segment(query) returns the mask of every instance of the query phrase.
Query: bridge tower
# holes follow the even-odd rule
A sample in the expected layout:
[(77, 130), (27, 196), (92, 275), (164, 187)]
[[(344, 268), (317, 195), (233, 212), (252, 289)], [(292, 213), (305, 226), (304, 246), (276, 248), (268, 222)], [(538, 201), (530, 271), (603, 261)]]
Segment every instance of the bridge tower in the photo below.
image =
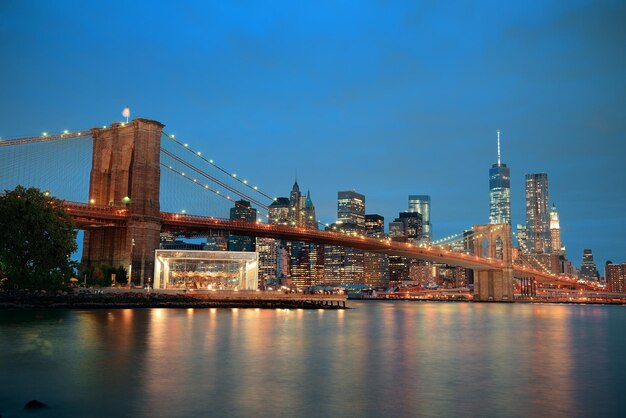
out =
[(131, 274), (133, 282), (143, 284), (148, 277), (152, 277), (154, 268), (154, 250), (158, 249), (161, 226), (159, 193), (160, 183), (160, 138), (164, 125), (156, 121), (145, 119), (135, 119), (128, 124), (114, 123), (110, 128), (95, 128), (91, 130), (93, 141), (92, 167), (90, 181), (89, 204), (104, 205), (129, 209), (129, 215), (126, 228), (107, 228), (85, 230), (84, 237), (82, 261), (89, 265), (105, 264), (116, 267), (123, 266), (127, 269), (132, 265)]
[[(474, 253), (479, 257), (497, 258), (501, 253), (502, 269), (474, 269), (474, 299), (478, 301), (513, 301), (513, 270), (512, 249), (511, 228), (511, 224), (490, 224), (486, 225), (473, 225), (473, 239)], [(486, 254), (483, 254), (483, 241), (487, 241)]]

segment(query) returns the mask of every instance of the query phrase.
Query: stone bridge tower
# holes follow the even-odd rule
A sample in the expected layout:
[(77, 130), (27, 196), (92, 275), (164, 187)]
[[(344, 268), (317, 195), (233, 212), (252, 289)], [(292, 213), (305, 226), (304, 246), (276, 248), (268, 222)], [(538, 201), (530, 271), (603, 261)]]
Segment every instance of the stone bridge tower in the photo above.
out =
[[(480, 257), (501, 258), (502, 264), (502, 269), (481, 270), (474, 269), (474, 299), (480, 301), (513, 301), (513, 270), (512, 249), (511, 228), (511, 224), (489, 224), (487, 225), (473, 225), (473, 238), (474, 254)], [(483, 254), (483, 242), (487, 241), (486, 254)]]
[(116, 267), (121, 266), (127, 269), (132, 264), (131, 274), (134, 283), (143, 284), (145, 280), (153, 275), (154, 250), (158, 248), (161, 227), (159, 195), (160, 183), (160, 138), (164, 125), (159, 122), (146, 119), (135, 119), (128, 124), (115, 123), (109, 128), (95, 128), (91, 130), (93, 141), (93, 153), (90, 180), (89, 203), (98, 206), (110, 206), (128, 209), (129, 215), (126, 228), (107, 228), (85, 230), (84, 237), (82, 261), (90, 265), (104, 264)]

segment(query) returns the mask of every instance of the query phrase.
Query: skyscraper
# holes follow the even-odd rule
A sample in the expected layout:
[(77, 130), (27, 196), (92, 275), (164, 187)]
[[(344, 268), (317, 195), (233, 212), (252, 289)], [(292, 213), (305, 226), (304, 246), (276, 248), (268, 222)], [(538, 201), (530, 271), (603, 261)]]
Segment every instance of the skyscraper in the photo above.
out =
[(592, 280), (598, 280), (598, 274), (596, 265), (594, 261), (593, 255), (591, 249), (583, 249), (583, 255), (582, 262), (580, 270), (580, 277), (585, 279)]
[[(372, 285), (382, 285), (388, 283), (388, 258), (386, 254), (368, 252), (364, 252), (364, 283)], [(384, 217), (376, 214), (369, 214), (365, 216), (365, 235), (372, 238), (384, 239)]]
[(548, 184), (548, 177), (546, 173), (540, 173), (536, 174), (528, 174), (525, 176), (526, 190), (526, 209), (527, 247), (530, 254), (545, 254), (551, 252), (550, 220), (549, 207)]
[[(325, 282), (334, 284), (355, 283), (361, 283), (363, 279), (364, 257), (364, 251), (359, 249), (336, 246), (326, 246), (325, 251)], [(365, 196), (361, 194), (351, 191), (343, 191), (338, 192), (337, 215), (337, 223), (331, 226), (330, 230), (341, 232), (350, 235), (361, 235), (365, 233)]]
[(489, 171), (489, 185), (490, 207), (489, 224), (511, 224), (510, 187), (510, 168), (505, 164), (501, 163), (500, 152), (500, 132), (498, 129), (497, 134), (498, 153), (497, 156), (497, 163), (492, 165)]
[(550, 211), (550, 224), (551, 244), (552, 254), (565, 255), (565, 249), (562, 244), (560, 236), (560, 231), (559, 216), (554, 202)]
[(408, 210), (410, 212), (415, 212), (419, 213), (422, 217), (422, 242), (429, 243), (432, 239), (432, 234), (430, 218), (430, 195), (409, 195)]
[(365, 229), (365, 196), (353, 191), (338, 191), (337, 222), (339, 224), (343, 224), (350, 223), (355, 225), (355, 228), (358, 233), (364, 233)]

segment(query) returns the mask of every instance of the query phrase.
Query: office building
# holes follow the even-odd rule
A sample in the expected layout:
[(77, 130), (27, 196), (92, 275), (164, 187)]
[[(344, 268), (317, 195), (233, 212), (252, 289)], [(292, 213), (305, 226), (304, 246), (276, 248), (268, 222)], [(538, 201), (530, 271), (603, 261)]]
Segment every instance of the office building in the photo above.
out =
[(626, 293), (626, 263), (618, 264), (614, 264), (608, 261), (606, 265), (606, 270), (605, 270), (608, 292), (615, 292)]
[(353, 191), (338, 191), (337, 218), (337, 224), (344, 224), (349, 223), (355, 225), (355, 232), (361, 234), (365, 232), (365, 196)]
[(409, 195), (408, 202), (408, 212), (415, 212), (419, 213), (422, 217), (422, 236), (421, 240), (425, 243), (430, 243), (432, 239), (432, 230), (430, 216), (430, 195)]
[(591, 280), (598, 280), (599, 278), (596, 265), (594, 261), (593, 255), (591, 249), (584, 249), (583, 252), (582, 262), (580, 270), (579, 277), (584, 279)]
[(550, 218), (549, 207), (548, 184), (548, 177), (546, 173), (540, 173), (536, 174), (528, 174), (525, 176), (526, 190), (526, 219), (527, 249), (530, 254), (542, 254), (551, 253)]
[(498, 153), (497, 151), (497, 163), (492, 165), (489, 171), (489, 185), (490, 207), (489, 224), (511, 224), (511, 218), (510, 185), (510, 168), (505, 164), (501, 162), (500, 153), (500, 132), (498, 129), (497, 134)]
[[(230, 220), (238, 220), (248, 222), (255, 222), (257, 219), (257, 210), (251, 206), (249, 201), (241, 200), (236, 202), (234, 207), (230, 209)], [(228, 238), (228, 251), (255, 251), (255, 241), (253, 237), (247, 236), (242, 236), (231, 234)]]
[[(363, 282), (372, 286), (388, 284), (388, 256), (385, 254), (366, 252), (364, 252), (364, 271)], [(365, 235), (371, 238), (384, 239), (384, 217), (376, 214), (369, 214), (365, 216)]]

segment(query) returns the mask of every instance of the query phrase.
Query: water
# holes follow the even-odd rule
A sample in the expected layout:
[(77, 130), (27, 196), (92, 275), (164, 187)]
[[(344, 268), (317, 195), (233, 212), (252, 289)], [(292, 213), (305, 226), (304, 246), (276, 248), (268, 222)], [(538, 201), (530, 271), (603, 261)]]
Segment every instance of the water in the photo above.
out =
[[(623, 395), (626, 384), (626, 308), (616, 306), (536, 305), (364, 301), (350, 304), (357, 309), (337, 311), (215, 309), (207, 310), (110, 310), (78, 311), (58, 310), (0, 311), (0, 413), (3, 418), (24, 416), (53, 417), (396, 417), (495, 416), (518, 417), (553, 416), (573, 417), (623, 416)], [(21, 409), (29, 399), (38, 399), (50, 405), (46, 411), (28, 412)]]

